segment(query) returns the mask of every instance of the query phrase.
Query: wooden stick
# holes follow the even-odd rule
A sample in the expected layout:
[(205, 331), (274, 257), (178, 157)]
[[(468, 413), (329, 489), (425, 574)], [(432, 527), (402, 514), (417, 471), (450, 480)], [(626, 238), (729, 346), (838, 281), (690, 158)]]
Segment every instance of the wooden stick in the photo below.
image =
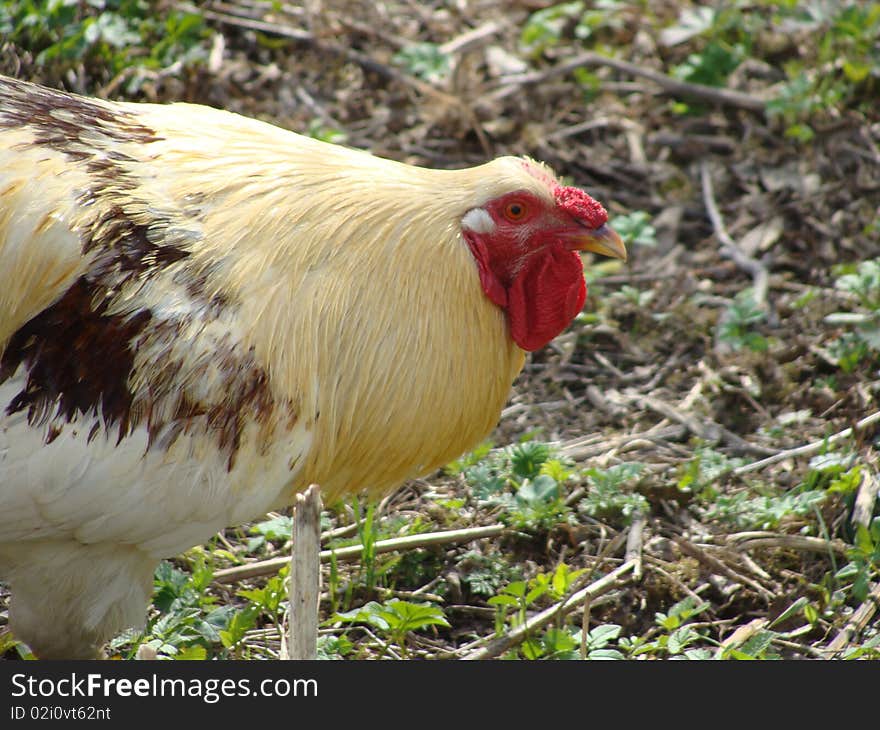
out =
[(588, 652), (587, 648), (588, 640), (590, 617), (591, 603), (591, 597), (588, 593), (584, 599), (582, 611), (582, 625), (581, 634), (580, 655), (582, 660), (586, 660), (588, 656)]
[(637, 581), (641, 579), (642, 570), (643, 533), (646, 523), (646, 517), (640, 510), (636, 510), (633, 514), (632, 521), (627, 537), (624, 559), (626, 562), (630, 561), (634, 561), (633, 578)]
[(292, 536), (293, 548), (290, 564), (288, 595), (289, 604), (288, 641), (288, 658), (295, 660), (315, 660), (317, 653), (317, 636), (320, 589), (320, 522), (321, 502), (319, 486), (312, 483), (305, 492), (296, 495)]
[(744, 539), (730, 543), (730, 548), (739, 552), (761, 548), (780, 548), (822, 553), (826, 555), (831, 552), (841, 555), (845, 555), (848, 547), (842, 540), (826, 540), (822, 538), (800, 535), (779, 534), (777, 535)]
[(853, 427), (845, 429), (827, 438), (798, 447), (787, 449), (761, 460), (735, 468), (732, 472), (737, 475), (760, 469), (783, 460), (800, 456), (812, 455), (818, 453), (824, 448), (829, 447), (849, 438), (855, 433), (864, 429), (880, 420), (880, 411), (877, 411), (856, 423)]
[[(435, 545), (465, 542), (478, 539), (495, 537), (501, 534), (507, 527), (501, 523), (474, 528), (420, 534), (379, 541), (374, 545), (376, 554)], [(274, 573), (289, 562), (287, 557), (281, 557), (246, 564), (217, 571), (214, 575), (214, 580), (221, 583), (228, 583), (252, 577)], [(320, 562), (328, 562), (334, 553), (337, 561), (356, 560), (362, 555), (363, 545), (354, 545), (341, 548), (322, 550), (319, 554)]]
[(750, 587), (769, 602), (773, 600), (775, 594), (756, 581), (734, 570), (719, 559), (711, 555), (686, 539), (673, 536), (673, 540), (683, 552), (695, 558), (710, 569), (726, 576), (736, 582)]
[(853, 525), (861, 525), (868, 529), (872, 519), (874, 509), (874, 505), (878, 495), (878, 489), (880, 485), (873, 472), (869, 467), (865, 467), (862, 473), (861, 481), (854, 504), (851, 521)]
[(648, 431), (614, 437), (604, 440), (592, 436), (577, 438), (560, 444), (560, 452), (571, 459), (581, 460), (604, 453), (614, 448), (621, 448), (631, 442), (647, 440), (651, 442), (683, 439), (688, 433), (687, 427), (683, 426), (671, 426), (653, 432)]

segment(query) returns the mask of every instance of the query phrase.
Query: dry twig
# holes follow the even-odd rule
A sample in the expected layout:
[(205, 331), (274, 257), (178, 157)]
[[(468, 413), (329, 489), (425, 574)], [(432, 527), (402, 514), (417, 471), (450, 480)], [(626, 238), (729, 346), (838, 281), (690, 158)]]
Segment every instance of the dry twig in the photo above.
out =
[(762, 307), (766, 307), (769, 276), (767, 269), (761, 262), (745, 254), (728, 233), (715, 200), (711, 177), (707, 163), (704, 159), (701, 164), (701, 179), (704, 203), (717, 238), (721, 244), (721, 255), (730, 259), (741, 269), (750, 274), (753, 280), (753, 294), (755, 302)]
[(874, 614), (880, 607), (880, 583), (875, 583), (866, 599), (852, 615), (843, 628), (828, 645), (826, 651), (829, 658), (834, 658), (847, 648), (852, 639), (860, 633), (867, 626)]
[[(826, 554), (834, 552), (839, 555), (844, 555), (849, 547), (841, 540), (828, 540), (821, 538), (801, 535), (779, 534), (768, 533), (764, 534), (756, 533), (760, 536), (739, 538), (735, 535), (726, 536), (731, 541), (730, 547), (741, 552), (762, 548), (778, 548), (814, 552)], [(749, 533), (740, 533), (744, 535)]]
[(865, 468), (862, 472), (861, 482), (858, 490), (853, 508), (851, 521), (855, 525), (861, 525), (867, 528), (870, 524), (873, 515), (875, 502), (876, 502), (880, 485), (872, 470)]
[[(377, 541), (374, 546), (376, 554), (435, 545), (467, 542), (478, 539), (495, 537), (501, 534), (507, 528), (502, 523), (475, 528), (418, 534), (399, 538)], [(281, 557), (251, 563), (217, 571), (214, 576), (215, 582), (228, 583), (263, 575), (275, 573), (288, 563), (288, 557)], [(329, 561), (334, 554), (337, 561), (356, 560), (362, 555), (363, 545), (354, 545), (341, 548), (322, 550), (319, 555), (321, 562)]]
[(642, 565), (643, 535), (646, 522), (645, 516), (640, 510), (636, 510), (633, 514), (630, 528), (628, 532), (624, 558), (625, 562), (634, 561), (635, 563), (633, 574), (634, 580), (640, 580), (642, 575)]
[(853, 427), (843, 430), (831, 436), (805, 445), (784, 450), (766, 458), (735, 468), (732, 474), (739, 475), (760, 469), (787, 459), (803, 456), (810, 456), (818, 453), (824, 449), (835, 445), (851, 437), (855, 433), (859, 432), (880, 421), (880, 410), (858, 421)]
[(751, 588), (769, 602), (774, 598), (774, 593), (756, 581), (734, 570), (722, 561), (703, 550), (689, 541), (675, 536), (674, 541), (682, 551), (696, 559), (712, 570)]

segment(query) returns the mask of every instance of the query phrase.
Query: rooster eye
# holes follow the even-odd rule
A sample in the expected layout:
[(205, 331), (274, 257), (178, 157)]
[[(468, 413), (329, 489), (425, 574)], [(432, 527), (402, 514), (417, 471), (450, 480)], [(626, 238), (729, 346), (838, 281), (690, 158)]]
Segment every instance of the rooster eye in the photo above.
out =
[(504, 210), (504, 214), (507, 219), (515, 222), (523, 219), (526, 214), (526, 207), (523, 203), (515, 202), (507, 205)]

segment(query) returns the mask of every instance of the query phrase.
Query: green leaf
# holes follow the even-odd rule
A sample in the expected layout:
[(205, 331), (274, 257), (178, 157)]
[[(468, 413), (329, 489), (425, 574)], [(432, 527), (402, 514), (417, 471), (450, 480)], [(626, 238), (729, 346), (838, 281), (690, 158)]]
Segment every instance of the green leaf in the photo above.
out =
[(523, 479), (535, 479), (540, 473), (541, 467), (551, 456), (552, 450), (549, 444), (536, 441), (531, 441), (513, 446), (509, 452), (513, 472)]
[(280, 515), (272, 519), (257, 523), (251, 526), (249, 532), (252, 534), (262, 535), (269, 540), (276, 540), (285, 541), (291, 538), (292, 532), (292, 517)]
[(805, 597), (801, 597), (795, 601), (786, 609), (775, 618), (768, 626), (770, 628), (783, 622), (796, 615), (805, 609), (809, 603), (808, 599)]
[(621, 625), (613, 624), (603, 624), (589, 631), (587, 635), (587, 647), (591, 650), (597, 650), (606, 646), (619, 637), (622, 629)]
[(518, 599), (512, 596), (503, 594), (498, 594), (487, 599), (487, 604), (494, 606), (508, 606), (516, 608), (521, 604)]
[(622, 660), (626, 658), (618, 649), (602, 648), (589, 651), (588, 656), (589, 660)]
[(405, 47), (393, 56), (393, 61), (404, 67), (412, 74), (430, 82), (440, 81), (448, 75), (451, 68), (451, 58), (449, 54), (443, 52), (438, 45), (433, 43), (425, 42), (421, 43), (414, 43)]
[(661, 31), (660, 38), (662, 44), (668, 46), (678, 45), (704, 33), (712, 28), (716, 19), (716, 11), (713, 7), (701, 6), (684, 8), (679, 16), (677, 23)]
[(375, 601), (371, 601), (363, 606), (346, 612), (338, 612), (331, 617), (328, 622), (333, 623), (337, 622), (348, 623), (365, 623), (371, 625), (380, 630), (386, 630), (390, 627), (387, 618), (382, 615), (383, 607)]
[(555, 480), (551, 477), (546, 475), (541, 475), (532, 480), (526, 480), (517, 492), (516, 496), (517, 500), (528, 506), (539, 505), (559, 497), (559, 486)]
[(754, 658), (764, 658), (764, 654), (778, 634), (772, 631), (761, 630), (751, 637), (739, 647), (740, 651)]
[(207, 659), (207, 651), (205, 647), (200, 645), (191, 645), (179, 649), (174, 656), (174, 659), (180, 661), (201, 661)]
[(247, 607), (247, 608), (234, 612), (228, 621), (226, 628), (219, 631), (219, 640), (226, 649), (231, 648), (242, 640), (247, 632), (255, 626), (257, 617), (259, 613), (255, 607)]
[(383, 606), (381, 614), (388, 622), (390, 627), (399, 632), (415, 631), (430, 626), (437, 626), (450, 627), (441, 607), (427, 603), (416, 603), (395, 599), (391, 599)]

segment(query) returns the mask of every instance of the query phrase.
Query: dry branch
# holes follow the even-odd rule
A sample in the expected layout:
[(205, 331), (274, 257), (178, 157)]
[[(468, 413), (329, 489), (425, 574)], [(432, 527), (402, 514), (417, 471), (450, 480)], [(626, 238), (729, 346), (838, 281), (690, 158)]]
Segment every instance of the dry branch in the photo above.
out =
[(772, 592), (756, 581), (736, 571), (722, 561), (703, 550), (689, 541), (675, 536), (673, 539), (683, 552), (693, 557), (710, 569), (727, 577), (734, 581), (750, 587), (766, 600), (770, 601), (775, 597)]
[(642, 441), (659, 442), (683, 440), (687, 436), (688, 430), (685, 426), (671, 426), (660, 429), (647, 431), (624, 435), (607, 439), (603, 439), (592, 436), (570, 440), (562, 443), (559, 450), (563, 455), (576, 460), (580, 460), (606, 453), (612, 449), (619, 449), (632, 442)]
[(643, 534), (646, 523), (646, 519), (644, 514), (639, 509), (633, 513), (631, 526), (627, 535), (626, 548), (624, 558), (625, 562), (634, 561), (635, 565), (633, 571), (633, 576), (635, 580), (640, 580), (642, 575)]
[[(844, 627), (829, 644), (827, 648), (828, 654), (833, 657), (841, 652), (849, 645), (850, 641), (862, 631), (880, 607), (880, 582), (873, 584), (866, 599), (852, 615)], [(874, 503), (877, 497), (878, 483), (872, 472), (866, 469), (863, 474), (850, 522), (855, 526), (860, 525), (867, 528), (872, 520)]]
[(880, 421), (880, 410), (858, 421), (853, 427), (843, 430), (831, 436), (805, 445), (784, 450), (766, 458), (735, 468), (732, 473), (738, 475), (754, 471), (790, 458), (814, 455), (827, 448), (849, 438), (854, 434)]
[[(436, 545), (466, 542), (478, 539), (496, 537), (507, 529), (502, 523), (482, 527), (420, 534), (379, 541), (374, 546), (376, 554)], [(251, 563), (217, 571), (214, 576), (215, 582), (228, 583), (277, 572), (288, 563), (288, 557), (281, 557)], [(363, 545), (353, 545), (340, 548), (322, 550), (319, 555), (321, 562), (329, 561), (335, 553), (336, 561), (357, 560), (363, 552)]]
[(766, 307), (769, 276), (767, 269), (761, 262), (749, 256), (740, 248), (727, 231), (715, 200), (711, 177), (706, 160), (701, 162), (701, 179), (704, 202), (706, 209), (716, 235), (722, 246), (721, 252), (723, 256), (730, 259), (741, 269), (750, 274), (753, 280), (753, 295), (756, 303), (762, 307)]
[(858, 490), (853, 508), (851, 521), (855, 525), (861, 525), (868, 528), (873, 516), (874, 507), (878, 494), (878, 488), (880, 484), (874, 474), (869, 468), (865, 468), (862, 473), (861, 482)]
[(828, 540), (821, 538), (799, 535), (778, 534), (778, 535), (755, 537), (738, 540), (731, 543), (730, 548), (740, 552), (762, 548), (778, 548), (814, 552), (826, 554), (833, 553), (844, 556), (849, 546), (841, 540)]

